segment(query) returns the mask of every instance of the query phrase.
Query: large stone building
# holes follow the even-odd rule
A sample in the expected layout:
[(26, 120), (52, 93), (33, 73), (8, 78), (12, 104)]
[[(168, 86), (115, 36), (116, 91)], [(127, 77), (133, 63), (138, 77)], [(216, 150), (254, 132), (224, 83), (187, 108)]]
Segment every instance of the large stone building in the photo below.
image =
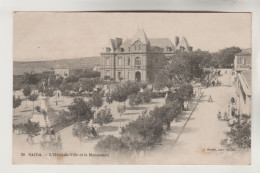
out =
[(109, 39), (107, 45), (103, 49), (101, 53), (101, 78), (119, 81), (135, 80), (138, 81), (154, 81), (156, 73), (163, 68), (168, 58), (172, 56), (178, 51), (192, 51), (192, 47), (188, 43), (185, 37), (180, 38), (178, 37), (175, 38), (175, 44), (173, 44), (169, 38), (148, 38), (145, 33), (143, 29), (138, 29), (136, 33), (132, 39), (127, 39), (123, 42), (122, 38)]

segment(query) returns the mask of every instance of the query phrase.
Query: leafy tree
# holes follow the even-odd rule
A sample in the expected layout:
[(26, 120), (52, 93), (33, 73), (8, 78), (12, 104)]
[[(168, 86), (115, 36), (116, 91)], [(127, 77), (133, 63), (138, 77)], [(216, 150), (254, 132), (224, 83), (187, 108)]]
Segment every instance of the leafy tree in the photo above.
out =
[(132, 108), (133, 107), (137, 105), (136, 100), (137, 94), (134, 94), (134, 93), (130, 95), (129, 98), (129, 104)]
[(113, 100), (111, 92), (110, 92), (106, 94), (106, 102), (109, 104), (113, 103)]
[(78, 83), (73, 83), (71, 84), (73, 89), (75, 92), (79, 92), (81, 88), (81, 85), (83, 84), (81, 84), (77, 82)]
[(22, 82), (24, 84), (31, 85), (35, 85), (39, 83), (40, 81), (40, 79), (37, 74), (33, 73), (25, 73), (24, 76), (24, 78)]
[(56, 88), (59, 88), (61, 85), (64, 79), (61, 75), (60, 77), (59, 77), (55, 80), (54, 85)]
[(210, 70), (206, 69), (207, 70), (204, 70), (202, 75), (201, 76), (200, 81), (201, 81), (203, 85), (208, 86), (210, 85), (210, 80), (211, 82), (210, 75), (211, 74)]
[(28, 97), (29, 100), (33, 102), (33, 114), (34, 112), (34, 102), (38, 100), (38, 96), (40, 96), (36, 93), (32, 93), (34, 94), (30, 94)]
[(170, 90), (174, 83), (170, 80), (169, 79), (163, 72), (158, 72), (160, 73), (157, 73), (155, 77), (155, 81), (153, 85), (154, 89), (159, 91), (165, 88), (166, 87), (167, 87), (169, 91), (170, 91)]
[(234, 47), (230, 47), (223, 49), (222, 49), (218, 52), (213, 54), (213, 61), (218, 67), (231, 68), (233, 63), (234, 63), (235, 54), (240, 53), (242, 50), (238, 47), (232, 46)]
[(124, 83), (122, 87), (126, 89), (124, 90), (126, 90), (128, 95), (130, 95), (134, 93), (135, 94), (137, 94), (139, 92), (142, 85), (141, 83), (139, 84), (138, 82), (134, 81), (128, 81)]
[(180, 86), (177, 91), (177, 93), (182, 100), (184, 101), (188, 101), (192, 98), (193, 92), (193, 86), (189, 84), (185, 84), (181, 86)]
[(37, 135), (40, 131), (41, 129), (39, 123), (32, 122), (29, 118), (27, 122), (27, 123), (24, 124), (24, 126), (26, 134), (28, 134), (27, 142), (30, 143), (30, 141), (33, 145), (34, 141), (33, 143), (33, 137)]
[(113, 91), (111, 95), (113, 100), (117, 101), (118, 102), (125, 102), (127, 100), (128, 94), (128, 90), (124, 87), (122, 85), (118, 85), (114, 91)]
[(168, 131), (170, 128), (171, 121), (173, 121), (175, 117), (175, 115), (170, 113), (173, 113), (171, 112), (170, 111), (170, 107), (166, 106), (161, 106), (163, 107), (155, 107), (154, 110), (151, 111), (150, 114), (151, 117), (154, 117), (155, 120), (167, 126)]
[(123, 136), (122, 138), (125, 143), (129, 146), (130, 150), (141, 151), (139, 150), (144, 150), (148, 147), (152, 147), (153, 146), (157, 143), (161, 141), (161, 139), (163, 132), (162, 123), (161, 125), (160, 121), (156, 121), (153, 117), (147, 116), (141, 116), (134, 121), (129, 123), (130, 124), (126, 125), (123, 131)]
[(60, 124), (61, 123), (65, 123), (66, 124), (74, 120), (72, 119), (75, 117), (71, 116), (70, 112), (63, 109), (61, 110), (60, 110), (58, 114)]
[(54, 90), (53, 89), (49, 89), (45, 91), (44, 92), (47, 97), (53, 97), (54, 95)]
[(14, 81), (13, 84), (13, 90), (14, 92), (22, 89), (21, 84)]
[(91, 133), (91, 127), (89, 127), (88, 122), (84, 121), (86, 122), (78, 122), (75, 124), (74, 125), (72, 131), (73, 136), (77, 137), (81, 140), (79, 141), (82, 141), (82, 139), (90, 135)]
[(103, 109), (98, 112), (96, 118), (92, 121), (95, 123), (100, 124), (98, 125), (103, 126), (103, 124), (107, 124), (113, 122), (114, 119), (112, 113), (111, 115), (111, 110), (109, 108), (105, 108)]
[(69, 75), (66, 79), (65, 77), (65, 82), (68, 83), (73, 83), (78, 82), (79, 78), (76, 76), (72, 76), (74, 75), (70, 76)]
[(76, 118), (73, 118), (77, 121), (85, 121), (89, 122), (92, 118), (93, 119), (94, 112), (91, 109), (92, 104), (83, 100), (82, 98), (74, 98), (73, 102), (68, 108), (71, 116)]
[(15, 114), (15, 109), (21, 105), (22, 101), (18, 95), (18, 98), (15, 97), (15, 95), (13, 95), (13, 102), (14, 116)]
[[(31, 94), (31, 90), (32, 91), (30, 86), (28, 85), (26, 85), (23, 90), (23, 93), (26, 98), (27, 99), (29, 98), (27, 97)], [(26, 108), (27, 106), (27, 100), (26, 101)]]
[(116, 89), (111, 93), (112, 100), (114, 100), (118, 102), (124, 102), (124, 105), (129, 95), (133, 94), (137, 94), (140, 90), (140, 85), (136, 82), (128, 81), (122, 84), (117, 85)]
[(198, 51), (188, 52), (180, 52), (176, 55), (170, 59), (170, 60), (165, 66), (161, 73), (160, 72), (156, 78), (155, 84), (155, 88), (160, 89), (158, 90), (165, 88), (163, 87), (167, 87), (169, 91), (172, 87), (176, 88), (183, 84), (188, 83), (189, 83), (195, 78), (200, 78), (203, 73), (203, 68), (210, 66), (211, 66), (211, 61), (212, 57), (210, 53), (205, 51), (197, 50)]
[(142, 97), (143, 97), (143, 101), (146, 103), (147, 103), (151, 102), (152, 94), (152, 92), (150, 90), (146, 89), (147, 90), (143, 90), (145, 91), (141, 93)]
[(84, 81), (80, 84), (82, 84), (82, 89), (83, 91), (92, 92), (94, 89), (96, 85), (96, 81), (92, 80), (93, 79), (89, 79), (85, 81)]
[(97, 71), (93, 71), (92, 69), (85, 69), (79, 74), (79, 78), (99, 78), (101, 75), (101, 73)]
[(103, 99), (102, 94), (98, 93), (94, 93), (90, 101), (93, 105), (93, 107), (94, 105), (97, 109), (103, 105)]

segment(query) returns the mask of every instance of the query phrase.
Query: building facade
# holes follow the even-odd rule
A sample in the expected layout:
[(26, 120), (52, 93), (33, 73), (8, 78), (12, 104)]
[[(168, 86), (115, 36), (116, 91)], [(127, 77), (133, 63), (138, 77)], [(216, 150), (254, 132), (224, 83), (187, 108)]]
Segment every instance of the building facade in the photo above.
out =
[(235, 55), (234, 64), (234, 68), (236, 76), (236, 89), (237, 99), (236, 97), (237, 103), (237, 109), (239, 114), (246, 114), (251, 115), (251, 95), (252, 91), (251, 86), (251, 76), (252, 78), (251, 71), (251, 65), (252, 67), (251, 58), (251, 49), (243, 49), (242, 52)]
[(240, 73), (238, 72), (250, 70), (251, 68), (251, 63), (252, 65), (251, 61), (252, 57), (251, 59), (251, 49), (243, 49), (242, 52), (235, 55), (234, 64), (234, 68), (235, 72)]
[(55, 64), (54, 71), (56, 78), (60, 77), (67, 78), (69, 76), (73, 76), (77, 75), (82, 72), (85, 68), (86, 67), (78, 66), (72, 66), (70, 67), (66, 65), (62, 64), (57, 64), (56, 66)]
[(103, 49), (101, 53), (101, 78), (106, 80), (123, 81), (131, 80), (142, 81), (154, 81), (156, 73), (161, 70), (166, 63), (168, 58), (174, 55), (175, 51), (192, 51), (192, 47), (188, 43), (185, 37), (180, 38), (178, 37), (175, 38), (175, 46), (169, 38), (151, 38), (149, 39), (143, 29), (138, 29), (136, 33), (132, 39), (127, 39), (123, 42), (122, 38), (109, 39), (107, 45)]
[(237, 88), (237, 109), (239, 114), (244, 114), (251, 115), (251, 91), (252, 93), (251, 84), (251, 71), (244, 71), (240, 73), (238, 73)]

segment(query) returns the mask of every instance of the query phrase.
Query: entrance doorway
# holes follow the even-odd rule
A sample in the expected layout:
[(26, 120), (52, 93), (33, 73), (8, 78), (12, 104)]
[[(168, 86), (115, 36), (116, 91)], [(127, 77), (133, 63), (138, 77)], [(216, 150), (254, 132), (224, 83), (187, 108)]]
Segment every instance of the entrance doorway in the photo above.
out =
[(121, 72), (118, 72), (118, 80), (121, 81)]
[(141, 74), (138, 70), (135, 74), (135, 80), (139, 82), (140, 80), (141, 82)]

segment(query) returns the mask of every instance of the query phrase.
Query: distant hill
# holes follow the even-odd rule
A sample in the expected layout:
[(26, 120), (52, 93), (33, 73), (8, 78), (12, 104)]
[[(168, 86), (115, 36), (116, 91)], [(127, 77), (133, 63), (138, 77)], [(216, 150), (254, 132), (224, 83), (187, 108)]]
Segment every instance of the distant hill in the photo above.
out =
[(78, 65), (81, 66), (86, 66), (86, 68), (92, 68), (94, 65), (102, 63), (101, 62), (101, 57), (85, 57), (81, 58), (65, 59), (58, 60), (44, 61), (14, 61), (13, 64), (13, 74), (16, 75), (20, 75), (26, 73), (24, 72), (29, 72), (40, 73), (44, 71), (53, 69), (55, 66), (56, 65), (61, 64), (65, 65), (69, 67), (74, 67)]

